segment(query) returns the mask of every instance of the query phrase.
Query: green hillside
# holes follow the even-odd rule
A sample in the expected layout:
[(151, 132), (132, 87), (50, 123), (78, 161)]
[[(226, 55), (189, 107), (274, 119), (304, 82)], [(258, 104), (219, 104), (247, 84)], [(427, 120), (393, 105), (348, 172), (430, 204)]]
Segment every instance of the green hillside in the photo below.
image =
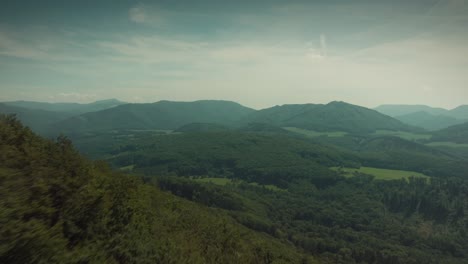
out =
[(31, 128), (36, 132), (41, 133), (48, 131), (50, 125), (70, 117), (74, 114), (70, 113), (49, 111), (45, 110), (37, 110), (16, 106), (0, 103), (0, 114), (15, 114), (19, 120), (21, 120), (23, 124)]
[[(86, 141), (76, 143), (109, 150), (107, 158), (114, 166), (127, 165), (127, 170), (147, 174), (145, 179), (112, 171), (102, 162), (91, 162), (81, 157), (73, 148), (70, 141), (62, 136), (55, 142), (39, 138), (12, 118), (3, 116), (0, 120), (0, 234), (0, 263), (349, 263), (467, 263), (467, 215), (464, 210), (467, 201), (468, 183), (464, 177), (420, 177), (395, 180), (389, 178), (401, 178), (403, 171), (378, 169), (378, 173), (385, 173), (385, 182), (368, 176), (369, 171), (356, 172), (354, 177), (342, 177), (328, 167), (359, 167), (358, 161), (371, 162), (369, 157), (363, 159), (360, 152), (351, 153), (332, 146), (315, 143), (311, 140), (282, 135), (234, 131), (169, 134), (146, 131), (126, 131), (132, 134), (112, 133), (85, 135)], [(374, 151), (370, 157), (386, 155), (391, 162), (398, 153), (411, 164), (404, 151), (441, 157), (437, 160), (420, 161), (430, 168), (451, 158), (431, 148), (397, 138), (377, 138), (356, 144), (364, 151)], [(447, 173), (455, 169), (456, 161), (450, 160), (454, 166), (444, 168)], [(324, 139), (343, 140), (350, 136), (344, 136)], [(383, 168), (374, 164), (366, 166)]]
[(325, 131), (341, 131), (351, 133), (371, 133), (380, 129), (392, 130), (413, 131), (417, 129), (404, 124), (399, 121), (370, 109), (342, 102), (332, 102), (325, 105), (315, 105), (311, 104), (299, 105), (289, 105), (277, 106), (257, 111), (244, 118), (244, 122), (258, 122), (271, 124), (282, 127), (294, 127), (322, 132)]
[(314, 263), (312, 258), (304, 256), (291, 246), (265, 234), (258, 233), (238, 224), (227, 214), (217, 209), (213, 209), (178, 198), (151, 185), (145, 184), (138, 178), (114, 173), (102, 162), (90, 162), (79, 156), (72, 146), (70, 141), (62, 137), (56, 143), (41, 139), (10, 117), (0, 116), (0, 198), (0, 263), (253, 263)]
[[(345, 164), (353, 166), (357, 161), (357, 157), (353, 162), (353, 156), (330, 149), (310, 142), (276, 134), (245, 133), (233, 131), (232, 132), (188, 133), (149, 137), (134, 138), (130, 141), (123, 140), (121, 144), (108, 151), (111, 155), (107, 156), (108, 161), (117, 168), (131, 166), (134, 172), (138, 172), (148, 175), (166, 175), (237, 178), (250, 182), (257, 182), (263, 184), (272, 184), (282, 187), (287, 187), (291, 181), (303, 178), (313, 179), (318, 184), (326, 184), (335, 181), (334, 175), (327, 167)], [(99, 148), (99, 143), (82, 141), (77, 139), (78, 148), (90, 149), (90, 147)]]
[(432, 136), (431, 141), (443, 141), (459, 143), (468, 143), (468, 122), (462, 124), (456, 125), (437, 131), (433, 133), (433, 138)]
[(173, 131), (176, 132), (181, 132), (185, 133), (192, 132), (214, 132), (225, 131), (229, 129), (225, 126), (213, 123), (189, 123), (191, 124), (184, 125)]

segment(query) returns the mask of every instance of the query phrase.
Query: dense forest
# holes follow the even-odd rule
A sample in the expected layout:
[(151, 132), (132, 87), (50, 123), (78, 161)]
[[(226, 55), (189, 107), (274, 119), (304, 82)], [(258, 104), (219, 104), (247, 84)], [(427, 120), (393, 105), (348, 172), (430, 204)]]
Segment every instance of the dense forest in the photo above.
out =
[(225, 212), (200, 205), (174, 196), (152, 185), (146, 184), (140, 178), (113, 172), (104, 162), (87, 160), (79, 155), (68, 138), (60, 137), (54, 142), (40, 138), (29, 129), (22, 126), (13, 116), (0, 116), (0, 263), (302, 263), (314, 263), (313, 258), (302, 253), (285, 240), (273, 239), (270, 235), (253, 231), (239, 224)]
[[(229, 130), (213, 125), (193, 125), (173, 134), (149, 132), (124, 132), (110, 136), (106, 133), (77, 138), (76, 143), (84, 153), (107, 160), (111, 166), (102, 161), (90, 161), (80, 155), (70, 140), (63, 136), (54, 141), (39, 137), (12, 116), (2, 116), (0, 133), (1, 163), (1, 231), (0, 262), (5, 263), (294, 263), (468, 263), (468, 180), (461, 175), (465, 164), (452, 155), (398, 138), (369, 138), (356, 144), (356, 136), (338, 139), (349, 144), (337, 144), (332, 138), (312, 139), (289, 134), (280, 129), (251, 129)], [(352, 177), (332, 168), (356, 168), (370, 166), (405, 169), (429, 173), (428, 168), (441, 173), (430, 178), (412, 177), (393, 180), (378, 180), (372, 175), (356, 172)], [(451, 164), (460, 169), (457, 173), (447, 167)], [(408, 160), (404, 163), (397, 159), (398, 153)]]

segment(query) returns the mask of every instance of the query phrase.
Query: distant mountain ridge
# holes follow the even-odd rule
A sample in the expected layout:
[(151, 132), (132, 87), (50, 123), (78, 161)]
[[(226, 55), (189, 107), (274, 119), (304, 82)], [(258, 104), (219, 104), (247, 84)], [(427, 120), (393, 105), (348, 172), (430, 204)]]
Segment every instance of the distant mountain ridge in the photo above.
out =
[(450, 110), (442, 108), (436, 108), (424, 105), (382, 105), (375, 108), (374, 109), (379, 112), (393, 117), (407, 124), (424, 128), (428, 130), (436, 130), (446, 128), (450, 126), (459, 124), (468, 121), (468, 105), (462, 105)]
[(137, 104), (127, 104), (100, 111), (88, 113), (70, 118), (54, 125), (55, 129), (62, 131), (68, 131), (77, 132), (107, 130), (122, 129), (138, 129), (142, 130), (151, 129), (174, 130), (190, 123), (215, 123), (223, 125), (231, 125), (237, 121), (242, 117), (254, 111), (253, 109), (241, 105), (237, 103), (228, 101), (205, 100), (190, 102), (181, 102), (161, 101), (153, 103)]
[[(67, 133), (71, 132), (78, 133), (94, 131), (135, 129), (140, 130), (175, 130), (189, 124), (193, 125), (182, 129), (195, 130), (209, 130), (218, 125), (228, 127), (235, 127), (250, 130), (276, 130), (279, 134), (283, 127), (294, 127), (321, 132), (334, 131), (341, 131), (351, 133), (372, 133), (378, 130), (420, 132), (424, 129), (431, 130), (437, 130), (464, 122), (464, 120), (449, 116), (434, 114), (444, 112), (463, 117), (468, 106), (463, 106), (450, 110), (425, 106), (386, 105), (375, 108), (386, 113), (344, 102), (334, 101), (327, 104), (287, 104), (259, 110), (252, 109), (231, 101), (215, 100), (203, 100), (191, 102), (177, 102), (165, 100), (153, 103), (125, 103), (115, 99), (109, 99), (88, 104), (66, 103), (49, 103), (21, 101), (1, 103), (0, 112), (7, 113), (17, 113), (19, 118), (26, 124), (40, 133), (47, 131), (55, 135), (61, 132)], [(388, 114), (402, 113), (416, 110), (420, 111), (393, 117)]]
[(2, 102), (7, 105), (25, 108), (27, 109), (40, 110), (59, 112), (70, 112), (76, 114), (91, 112), (102, 110), (114, 107), (119, 105), (126, 104), (126, 102), (123, 102), (116, 99), (104, 99), (106, 100), (101, 100), (90, 103), (85, 104), (77, 103), (50, 103), (46, 102), (24, 101), (20, 101)]
[(334, 101), (327, 104), (282, 105), (257, 111), (250, 115), (243, 121), (247, 123), (265, 123), (283, 127), (295, 127), (318, 131), (343, 131), (353, 133), (371, 133), (379, 129), (384, 130), (416, 131), (417, 129), (401, 122), (393, 118), (367, 108), (343, 102)]
[(407, 124), (424, 128), (425, 129), (433, 131), (449, 127), (450, 126), (460, 124), (464, 122), (464, 120), (459, 119), (452, 117), (444, 115), (433, 115), (428, 113), (423, 111), (416, 112), (399, 116), (393, 117)]

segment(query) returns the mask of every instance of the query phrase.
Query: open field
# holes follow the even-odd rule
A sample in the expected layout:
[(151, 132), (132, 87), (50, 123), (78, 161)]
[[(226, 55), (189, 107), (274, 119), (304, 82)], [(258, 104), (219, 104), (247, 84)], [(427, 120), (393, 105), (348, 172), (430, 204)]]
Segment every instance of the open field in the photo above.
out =
[(291, 132), (297, 133), (309, 137), (317, 137), (321, 136), (334, 137), (342, 137), (348, 134), (347, 133), (347, 132), (338, 131), (322, 132), (315, 131), (311, 130), (303, 129), (295, 127), (283, 127), (283, 129), (285, 129)]
[(428, 134), (423, 134), (415, 133), (400, 131), (381, 130), (377, 130), (374, 134), (374, 135), (387, 136), (394, 136), (402, 138), (408, 140), (413, 140), (430, 139), (432, 135)]
[(218, 185), (222, 185), (222, 186), (226, 185), (233, 182), (231, 181), (233, 180), (226, 178), (195, 178), (197, 179), (193, 179), (198, 182), (211, 183)]
[(468, 144), (460, 144), (453, 142), (432, 142), (425, 145), (435, 147), (443, 147), (460, 148), (468, 148)]
[(350, 177), (354, 176), (354, 173), (357, 172), (371, 175), (375, 176), (375, 179), (386, 180), (391, 180), (412, 177), (410, 176), (428, 178), (429, 176), (417, 172), (398, 170), (384, 169), (369, 167), (362, 167), (358, 169), (354, 168), (344, 168), (332, 167), (331, 169), (342, 173), (343, 176)]

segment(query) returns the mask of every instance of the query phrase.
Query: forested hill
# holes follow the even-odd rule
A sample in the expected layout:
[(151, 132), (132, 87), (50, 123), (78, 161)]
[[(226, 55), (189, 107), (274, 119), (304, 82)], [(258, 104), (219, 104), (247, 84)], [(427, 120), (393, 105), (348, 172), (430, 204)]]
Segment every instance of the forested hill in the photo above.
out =
[(181, 199), (142, 182), (139, 178), (114, 173), (103, 162), (91, 162), (78, 155), (70, 141), (62, 137), (53, 142), (38, 137), (13, 118), (1, 115), (0, 123), (0, 263), (253, 263), (315, 263), (312, 257), (304, 256), (291, 246), (264, 234), (253, 231), (238, 224), (224, 212)]
[(57, 112), (45, 110), (37, 109), (31, 109), (23, 107), (1, 103), (0, 104), (0, 114), (15, 114), (21, 121), (24, 125), (28, 126), (36, 132), (41, 133), (49, 131), (50, 125), (70, 117), (73, 116), (73, 113), (65, 112)]
[[(92, 146), (110, 150), (108, 159), (123, 170), (148, 173), (145, 179), (113, 171), (103, 162), (91, 162), (81, 157), (66, 138), (60, 137), (54, 142), (42, 139), (11, 117), (0, 116), (0, 263), (337, 263), (341, 264), (374, 263), (390, 264), (447, 263), (468, 264), (468, 212), (468, 182), (465, 177), (442, 177), (412, 176), (398, 178), (399, 170), (385, 170), (392, 176), (384, 180), (376, 180), (374, 174), (379, 168), (358, 167), (360, 161), (375, 164), (405, 166), (413, 164), (429, 165), (449, 174), (452, 169), (444, 160), (459, 164), (448, 156), (426, 147), (402, 140), (375, 138), (358, 145), (365, 151), (355, 154), (279, 133), (240, 132), (235, 130), (179, 133), (170, 135), (145, 131), (131, 136), (104, 134), (100, 137), (85, 137)], [(353, 165), (358, 172), (346, 173)], [(440, 155), (441, 161), (432, 158)]]
[(468, 122), (462, 124), (456, 125), (437, 131), (433, 134), (432, 140), (435, 141), (444, 141), (460, 143), (467, 144), (468, 142)]
[(390, 130), (413, 131), (417, 129), (376, 111), (363, 107), (350, 104), (343, 102), (338, 102), (334, 101), (325, 105), (310, 104), (296, 105), (287, 105), (277, 106), (257, 111), (246, 117), (243, 121), (246, 123), (252, 122), (272, 124), (282, 127), (295, 127), (319, 131), (343, 131), (353, 133), (371, 133), (377, 130)]
[(129, 104), (123, 105), (110, 109), (80, 115), (58, 123), (54, 127), (56, 131), (73, 132), (93, 131), (123, 129), (149, 129), (174, 130), (184, 125), (191, 123), (216, 123), (224, 125), (231, 125), (238, 120), (254, 110), (233, 102), (226, 101), (203, 100), (192, 102), (176, 102), (164, 101), (148, 104)]

